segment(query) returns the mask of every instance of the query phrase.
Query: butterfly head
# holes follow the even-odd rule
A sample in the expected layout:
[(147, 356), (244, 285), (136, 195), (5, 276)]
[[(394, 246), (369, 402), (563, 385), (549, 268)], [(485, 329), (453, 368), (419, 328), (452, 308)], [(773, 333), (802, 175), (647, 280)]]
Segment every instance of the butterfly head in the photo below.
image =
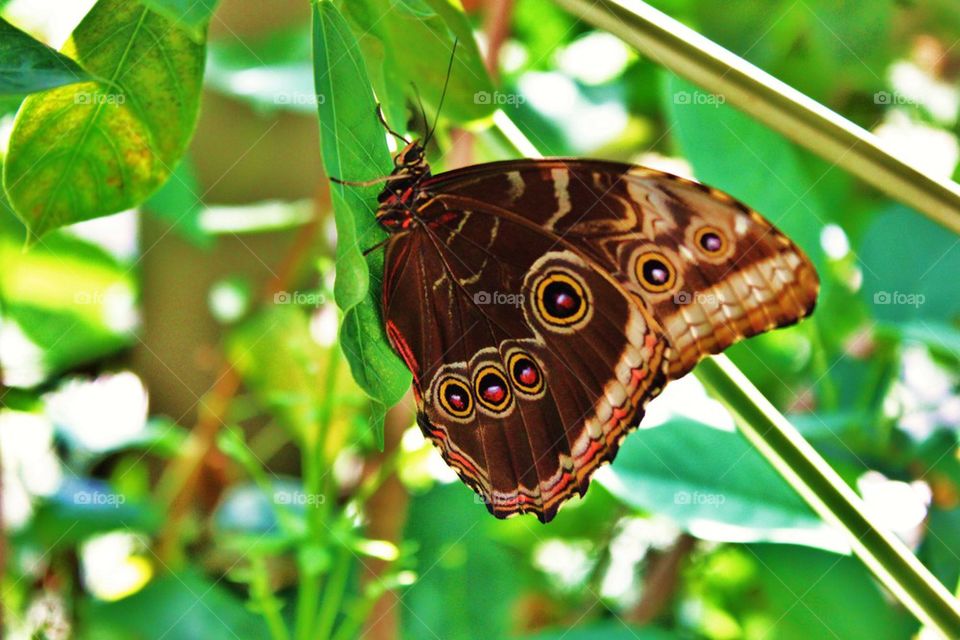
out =
[(416, 221), (416, 203), (422, 193), (419, 189), (421, 181), (431, 176), (430, 167), (426, 159), (424, 149), (419, 141), (411, 141), (394, 156), (394, 168), (383, 190), (378, 197), (379, 207), (377, 218), (388, 230), (405, 230)]

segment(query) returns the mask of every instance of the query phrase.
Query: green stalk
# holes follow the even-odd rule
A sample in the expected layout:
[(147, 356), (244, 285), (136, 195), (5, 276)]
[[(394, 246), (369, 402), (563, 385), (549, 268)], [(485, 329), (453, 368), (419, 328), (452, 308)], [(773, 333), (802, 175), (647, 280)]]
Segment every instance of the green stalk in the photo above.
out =
[(315, 627), (317, 631), (314, 637), (322, 639), (331, 638), (336, 620), (346, 590), (352, 563), (352, 551), (347, 541), (341, 541), (337, 553), (337, 557), (327, 585), (317, 618)]
[(280, 613), (280, 608), (271, 588), (269, 574), (264, 557), (255, 553), (251, 558), (252, 579), (251, 584), (251, 599), (259, 608), (266, 622), (272, 640), (288, 640), (289, 636), (286, 625)]
[[(698, 365), (695, 373), (714, 395), (728, 406), (745, 436), (821, 517), (846, 532), (852, 549), (877, 578), (923, 623), (937, 629), (947, 638), (960, 638), (960, 606), (950, 593), (910, 552), (900, 540), (871, 520), (866, 514), (861, 500), (829, 465), (725, 355), (709, 357)], [(494, 117), (496, 128), (488, 132), (492, 143), (509, 145), (520, 154), (530, 157), (540, 157), (534, 146), (501, 110)]]
[(866, 514), (863, 503), (854, 492), (816, 451), (736, 367), (725, 355), (718, 355), (706, 359), (695, 369), (695, 373), (713, 395), (722, 401), (738, 419), (737, 424), (744, 435), (822, 518), (843, 530), (857, 555), (883, 584), (920, 620), (950, 638), (960, 638), (960, 608), (956, 599), (910, 552), (899, 538), (883, 529)]
[(659, 64), (699, 85), (708, 91), (721, 94), (732, 104), (761, 122), (903, 203), (923, 213), (933, 220), (960, 234), (960, 185), (948, 179), (940, 180), (930, 177), (886, 151), (872, 134), (663, 13), (638, 0), (555, 0), (562, 6), (581, 19), (617, 36)]
[[(333, 484), (330, 480), (330, 463), (327, 459), (326, 446), (337, 383), (340, 352), (336, 347), (329, 351), (324, 391), (316, 418), (316, 428), (304, 434), (301, 454), (305, 493), (310, 496), (322, 496), (320, 503), (308, 505), (306, 521), (310, 541), (314, 544), (321, 545), (330, 540), (326, 523), (333, 508)], [(296, 614), (295, 635), (296, 640), (314, 640), (319, 637), (315, 632), (316, 612), (320, 607), (322, 574), (315, 571), (305, 571), (300, 567), (301, 571)]]

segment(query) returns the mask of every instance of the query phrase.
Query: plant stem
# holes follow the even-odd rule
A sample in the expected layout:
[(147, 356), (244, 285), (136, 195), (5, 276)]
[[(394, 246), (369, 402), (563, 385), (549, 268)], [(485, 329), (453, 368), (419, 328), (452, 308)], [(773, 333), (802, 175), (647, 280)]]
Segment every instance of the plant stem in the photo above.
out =
[(315, 638), (324, 640), (331, 637), (334, 626), (345, 592), (350, 572), (352, 553), (347, 541), (340, 541), (334, 566), (327, 584), (315, 627), (317, 631)]
[(562, 6), (580, 18), (619, 37), (659, 64), (712, 92), (721, 94), (737, 107), (778, 132), (955, 232), (960, 232), (960, 185), (948, 179), (940, 180), (928, 176), (885, 150), (874, 135), (665, 14), (638, 0), (555, 0)]
[(850, 543), (857, 555), (883, 584), (921, 621), (937, 629), (946, 637), (960, 638), (960, 606), (950, 593), (910, 552), (899, 538), (880, 527), (866, 514), (863, 503), (855, 493), (816, 451), (736, 367), (725, 355), (706, 358), (695, 370), (696, 375), (714, 395), (723, 402), (738, 419), (737, 424), (744, 435), (822, 518), (847, 532)]
[[(879, 527), (865, 514), (861, 500), (819, 454), (734, 365), (727, 357), (722, 354), (708, 358), (699, 364), (695, 372), (707, 387), (739, 418), (737, 422), (745, 436), (822, 518), (837, 525), (847, 533), (853, 550), (877, 578), (922, 622), (940, 630), (947, 638), (960, 638), (960, 604), (895, 536)], [(505, 143), (529, 157), (540, 157), (535, 148), (501, 110), (494, 117), (496, 129), (489, 132), (496, 142)]]
[[(330, 349), (327, 365), (323, 370), (325, 376), (323, 393), (316, 414), (316, 428), (305, 434), (301, 449), (304, 489), (308, 496), (320, 496), (319, 502), (311, 501), (306, 515), (308, 535), (312, 544), (322, 547), (332, 540), (327, 522), (333, 510), (334, 494), (334, 484), (330, 481), (331, 463), (327, 456), (327, 443), (336, 391), (341, 351), (336, 347)], [(320, 636), (316, 630), (317, 616), (315, 612), (320, 608), (322, 574), (314, 570), (305, 571), (302, 565), (296, 615), (296, 640), (311, 640), (328, 637), (329, 633)], [(326, 595), (330, 600), (330, 588), (343, 588), (330, 583)]]
[(251, 558), (252, 579), (251, 584), (251, 598), (258, 606), (267, 624), (272, 640), (289, 640), (289, 634), (285, 623), (283, 619), (269, 583), (269, 573), (264, 558), (258, 554), (253, 554)]

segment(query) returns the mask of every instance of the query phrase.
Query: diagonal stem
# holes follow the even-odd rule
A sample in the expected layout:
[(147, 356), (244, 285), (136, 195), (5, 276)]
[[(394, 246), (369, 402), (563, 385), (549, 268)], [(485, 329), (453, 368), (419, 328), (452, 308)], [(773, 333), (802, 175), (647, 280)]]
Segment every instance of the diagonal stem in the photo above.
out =
[(874, 574), (918, 619), (940, 631), (946, 638), (960, 638), (960, 605), (951, 594), (907, 548), (900, 539), (872, 521), (865, 511), (862, 501), (837, 473), (727, 357), (722, 354), (705, 359), (695, 370), (696, 377), (735, 415), (741, 432), (823, 519), (844, 531), (856, 554)]
[(948, 179), (939, 180), (929, 176), (885, 150), (874, 135), (665, 14), (638, 0), (555, 0), (559, 4), (580, 18), (619, 37), (655, 62), (712, 92), (722, 94), (731, 104), (797, 143), (953, 231), (960, 233), (960, 185)]
[[(878, 579), (922, 622), (938, 630), (947, 638), (960, 638), (960, 604), (898, 538), (878, 525), (866, 514), (862, 501), (785, 417), (776, 409), (726, 356), (721, 354), (707, 358), (697, 366), (695, 373), (710, 391), (731, 410), (742, 433), (815, 511), (820, 517), (844, 531), (855, 553)], [(529, 157), (541, 157), (536, 148), (501, 110), (494, 115), (495, 128), (489, 131), (492, 142)]]

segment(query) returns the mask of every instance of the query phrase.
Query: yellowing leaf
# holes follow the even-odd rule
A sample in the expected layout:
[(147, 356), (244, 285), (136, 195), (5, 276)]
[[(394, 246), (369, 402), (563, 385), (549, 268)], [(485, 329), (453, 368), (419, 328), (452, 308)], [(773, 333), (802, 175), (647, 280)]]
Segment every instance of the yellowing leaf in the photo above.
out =
[(62, 87), (28, 97), (17, 116), (5, 165), (4, 185), (13, 208), (27, 226), (32, 239), (64, 225), (117, 212), (138, 205), (164, 183), (179, 160), (191, 136), (197, 116), (205, 49), (166, 19), (135, 2), (100, 0), (80, 23), (63, 50), (97, 80)]

